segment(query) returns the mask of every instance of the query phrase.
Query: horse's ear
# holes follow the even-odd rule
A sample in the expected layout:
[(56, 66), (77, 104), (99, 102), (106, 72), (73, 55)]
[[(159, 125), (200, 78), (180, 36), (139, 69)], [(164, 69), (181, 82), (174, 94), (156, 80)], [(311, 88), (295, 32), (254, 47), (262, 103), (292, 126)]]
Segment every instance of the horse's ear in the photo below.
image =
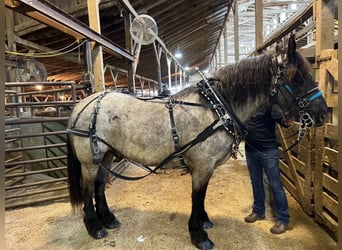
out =
[(295, 35), (293, 35), (295, 34), (291, 35), (288, 41), (288, 50), (287, 52), (288, 62), (295, 62), (296, 58), (296, 46)]

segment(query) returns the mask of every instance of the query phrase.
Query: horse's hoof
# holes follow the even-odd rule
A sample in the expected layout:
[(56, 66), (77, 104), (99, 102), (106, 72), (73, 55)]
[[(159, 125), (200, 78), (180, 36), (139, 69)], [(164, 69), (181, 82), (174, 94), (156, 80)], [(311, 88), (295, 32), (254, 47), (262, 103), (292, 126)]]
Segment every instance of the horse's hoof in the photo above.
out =
[(106, 237), (108, 233), (104, 227), (90, 234), (94, 239), (100, 239)]
[(111, 221), (107, 223), (108, 222), (103, 223), (105, 227), (105, 228), (110, 229), (120, 228), (121, 224), (118, 220), (114, 219), (116, 220)]
[(209, 239), (207, 240), (206, 241), (197, 243), (193, 242), (194, 246), (195, 245), (197, 249), (206, 250), (213, 249), (214, 245), (214, 243)]
[(213, 228), (214, 224), (210, 221), (209, 220), (207, 221), (202, 222), (202, 228), (205, 229), (209, 229)]

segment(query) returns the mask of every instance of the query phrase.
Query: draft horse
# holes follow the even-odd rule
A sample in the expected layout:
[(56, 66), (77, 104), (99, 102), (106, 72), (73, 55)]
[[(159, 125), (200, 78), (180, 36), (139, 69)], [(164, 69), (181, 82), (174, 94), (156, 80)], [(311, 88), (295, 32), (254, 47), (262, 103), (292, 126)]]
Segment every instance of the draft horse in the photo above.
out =
[[(113, 161), (125, 158), (145, 166), (157, 166), (178, 164), (180, 160), (185, 164), (192, 178), (192, 210), (188, 224), (192, 243), (199, 249), (211, 249), (215, 246), (204, 229), (214, 227), (205, 209), (204, 203), (208, 184), (215, 168), (225, 162), (231, 155), (235, 147), (247, 132), (243, 125), (259, 107), (270, 101), (278, 104), (287, 116), (298, 116), (305, 117), (304, 127), (321, 126), (326, 120), (328, 113), (327, 105), (320, 91), (311, 76), (308, 64), (296, 50), (295, 37), (289, 38), (287, 53), (274, 56), (262, 55), (242, 60), (235, 64), (224, 67), (215, 72), (212, 79), (204, 79), (195, 85), (191, 86), (168, 98), (160, 99), (156, 102), (141, 100), (130, 95), (113, 92), (97, 93), (86, 98), (76, 105), (71, 114), (68, 126), (68, 166), (70, 199), (73, 207), (84, 204), (84, 223), (89, 234), (96, 239), (105, 237), (108, 229), (120, 227), (120, 223), (109, 209), (105, 195), (105, 176)], [(95, 207), (93, 201), (93, 195), (95, 200)]]

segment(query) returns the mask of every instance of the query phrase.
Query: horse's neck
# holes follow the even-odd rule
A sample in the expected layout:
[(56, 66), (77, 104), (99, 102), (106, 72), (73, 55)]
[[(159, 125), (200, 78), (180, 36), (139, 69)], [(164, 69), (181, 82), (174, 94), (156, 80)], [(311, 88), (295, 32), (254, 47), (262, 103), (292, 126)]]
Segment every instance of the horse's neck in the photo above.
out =
[(245, 123), (250, 117), (252, 115), (257, 111), (259, 107), (260, 107), (267, 102), (269, 97), (266, 95), (260, 95), (256, 97), (249, 97), (245, 103), (244, 104), (236, 105), (232, 105), (234, 111), (236, 115), (240, 120), (243, 123)]

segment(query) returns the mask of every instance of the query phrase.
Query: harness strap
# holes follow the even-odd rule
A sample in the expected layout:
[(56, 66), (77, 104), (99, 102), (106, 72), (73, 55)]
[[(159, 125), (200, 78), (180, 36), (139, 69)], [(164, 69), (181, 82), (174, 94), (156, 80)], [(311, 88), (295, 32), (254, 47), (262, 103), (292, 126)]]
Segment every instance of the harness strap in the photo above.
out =
[(221, 120), (217, 119), (199, 134), (197, 135), (195, 139), (194, 139), (188, 143), (182, 146), (177, 150), (167, 157), (161, 162), (158, 165), (153, 171), (154, 172), (160, 168), (168, 162), (175, 157), (180, 155), (182, 154), (195, 145), (199, 143), (204, 141), (218, 130), (224, 128), (223, 123)]
[[(139, 180), (144, 178), (153, 173), (155, 171), (150, 168), (148, 168), (148, 173), (145, 175), (134, 177), (136, 176), (128, 176), (122, 175), (111, 170), (111, 169), (104, 165), (100, 162), (97, 164), (104, 169), (104, 170), (108, 172), (112, 175), (118, 178), (125, 180), (133, 181), (135, 180)], [(143, 167), (146, 168), (146, 166)], [(135, 162), (134, 164), (136, 164)]]
[(217, 131), (224, 128), (223, 122), (221, 120), (217, 119), (199, 134), (198, 133), (197, 137), (188, 143), (180, 147), (174, 152), (165, 158), (153, 169), (150, 168), (146, 166), (144, 166), (145, 170), (150, 172), (145, 175), (134, 177), (121, 175), (113, 171), (106, 166), (104, 165), (100, 162), (98, 165), (111, 174), (118, 178), (120, 178), (126, 180), (138, 180), (144, 178), (153, 173), (153, 174), (157, 174), (157, 170), (158, 170), (164, 165), (174, 158), (182, 154), (195, 145), (206, 140), (209, 137)]
[(204, 74), (197, 68), (197, 71), (203, 79), (199, 84), (198, 82), (199, 92), (215, 107), (214, 109), (217, 115), (222, 122), (225, 129), (227, 133), (231, 135), (234, 138), (232, 150), (233, 155), (236, 155), (236, 153), (240, 153), (239, 149), (239, 145), (241, 141), (248, 133), (248, 131), (244, 125), (237, 116), (233, 110), (230, 104), (228, 104), (217, 89), (214, 83), (212, 85), (212, 81), (218, 81), (212, 78), (208, 80)]
[(89, 131), (90, 143), (91, 149), (93, 153), (93, 163), (95, 164), (99, 164), (101, 160), (100, 156), (100, 152), (97, 141), (98, 138), (96, 134), (96, 126), (97, 116), (99, 112), (100, 107), (100, 103), (101, 101), (107, 93), (110, 93), (106, 91), (104, 92), (102, 92), (98, 97), (93, 109), (93, 113), (91, 115), (91, 120), (89, 124)]
[[(180, 146), (179, 141), (179, 136), (177, 132), (175, 121), (174, 119), (173, 108), (175, 104), (175, 102), (172, 96), (171, 96), (166, 104), (164, 105), (168, 108), (171, 126), (172, 137), (174, 142), (175, 147), (175, 151), (179, 150)], [(189, 168), (186, 164), (184, 160), (183, 154), (180, 154), (179, 157), (182, 167), (186, 172), (184, 173), (188, 173), (189, 172)]]

